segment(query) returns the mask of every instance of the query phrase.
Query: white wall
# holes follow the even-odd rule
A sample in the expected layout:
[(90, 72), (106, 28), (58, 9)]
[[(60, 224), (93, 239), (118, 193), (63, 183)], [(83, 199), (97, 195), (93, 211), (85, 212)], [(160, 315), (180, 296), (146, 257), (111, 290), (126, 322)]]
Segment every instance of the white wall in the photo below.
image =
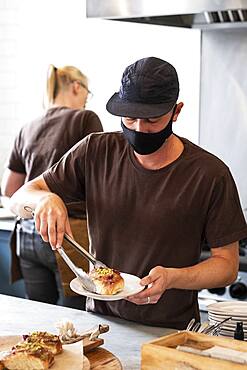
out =
[(152, 25), (147, 25), (95, 19), (86, 19), (85, 12), (85, 3), (81, 0), (10, 0), (6, 1), (0, 0), (0, 53), (1, 57), (0, 70), (0, 177), (3, 168), (3, 164), (12, 145), (13, 140), (16, 133), (22, 125), (43, 112), (42, 103), (47, 67), (50, 62), (58, 66), (71, 64), (78, 67), (89, 76), (94, 97), (87, 108), (94, 110), (100, 117), (106, 131), (119, 129), (119, 118), (112, 116), (106, 112), (105, 105), (109, 97), (119, 89), (121, 76), (125, 67), (140, 58), (148, 56), (155, 56), (165, 59), (173, 64), (177, 69), (181, 84), (180, 98), (185, 104), (184, 110), (174, 128), (177, 133), (187, 137), (196, 143), (198, 142), (199, 78), (200, 60), (200, 31)]

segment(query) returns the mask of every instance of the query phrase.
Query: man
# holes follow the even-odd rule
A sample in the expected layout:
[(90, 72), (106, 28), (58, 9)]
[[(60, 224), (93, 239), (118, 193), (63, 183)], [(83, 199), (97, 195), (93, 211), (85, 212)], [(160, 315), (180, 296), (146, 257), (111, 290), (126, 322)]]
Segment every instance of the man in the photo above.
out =
[[(112, 315), (146, 324), (183, 329), (193, 316), (199, 321), (197, 290), (228, 285), (236, 279), (238, 268), (238, 240), (247, 236), (247, 229), (234, 182), (227, 166), (219, 159), (185, 139), (173, 134), (172, 127), (183, 107), (183, 102), (178, 102), (179, 84), (175, 67), (159, 58), (150, 57), (139, 60), (125, 69), (120, 89), (107, 103), (107, 111), (122, 118), (121, 123), (123, 132), (93, 134), (80, 142), (55, 165), (41, 176), (24, 186), (12, 199), (12, 210), (22, 216), (27, 216), (22, 206), (27, 205), (35, 208), (36, 227), (45, 241), (49, 240), (54, 249), (61, 245), (65, 231), (71, 233), (66, 210), (63, 201), (86, 200), (90, 242), (92, 252), (107, 265), (142, 278), (141, 283), (148, 288), (126, 300), (110, 302), (95, 301), (87, 308), (100, 313)], [(206, 241), (211, 248), (211, 258), (200, 263), (201, 244)]]

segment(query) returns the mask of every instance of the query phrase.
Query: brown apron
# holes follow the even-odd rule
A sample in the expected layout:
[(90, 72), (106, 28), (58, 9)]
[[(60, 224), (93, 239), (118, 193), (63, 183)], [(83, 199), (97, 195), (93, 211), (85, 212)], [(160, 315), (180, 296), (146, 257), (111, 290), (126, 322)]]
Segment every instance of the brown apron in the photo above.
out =
[[(19, 259), (17, 255), (17, 245), (18, 247), (17, 235), (18, 235), (16, 231), (19, 224), (19, 220), (17, 220), (13, 231), (10, 239), (11, 257), (11, 265), (10, 282), (13, 283), (18, 280), (22, 278), (21, 270), (20, 268)], [(87, 221), (84, 219), (79, 219), (71, 218), (69, 219), (74, 239), (86, 249), (88, 250), (89, 243), (88, 239), (87, 226)], [(70, 281), (75, 277), (74, 273), (67, 266), (58, 253), (55, 253), (62, 284), (63, 290), (65, 296), (76, 296), (77, 294), (72, 291), (69, 286)], [(63, 241), (63, 246), (66, 252), (71, 259), (77, 266), (82, 268), (87, 272), (89, 268), (89, 264), (76, 250), (71, 247), (67, 241)]]

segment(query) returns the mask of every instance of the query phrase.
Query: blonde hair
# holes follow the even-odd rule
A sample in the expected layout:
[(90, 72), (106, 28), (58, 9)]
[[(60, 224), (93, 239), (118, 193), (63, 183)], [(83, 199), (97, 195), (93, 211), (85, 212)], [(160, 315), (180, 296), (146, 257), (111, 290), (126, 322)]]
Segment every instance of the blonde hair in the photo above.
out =
[(56, 68), (54, 65), (50, 64), (48, 70), (47, 76), (46, 95), (46, 99), (48, 106), (54, 103), (57, 96), (60, 91), (66, 91), (70, 83), (74, 81), (78, 81), (82, 83), (88, 89), (88, 78), (77, 68), (73, 66), (65, 66), (61, 68)]

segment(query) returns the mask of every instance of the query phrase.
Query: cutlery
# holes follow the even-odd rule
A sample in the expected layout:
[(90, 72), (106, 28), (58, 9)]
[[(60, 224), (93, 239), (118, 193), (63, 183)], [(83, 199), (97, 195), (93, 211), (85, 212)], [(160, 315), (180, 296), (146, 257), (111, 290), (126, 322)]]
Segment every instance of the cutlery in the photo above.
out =
[(209, 327), (209, 323), (207, 322), (205, 322), (201, 324), (198, 330), (198, 333), (204, 333), (205, 330)]
[(199, 322), (195, 323), (195, 319), (193, 317), (190, 321), (187, 326), (185, 330), (195, 332), (206, 334), (215, 335), (217, 335), (220, 330), (221, 326), (227, 321), (233, 318), (231, 317), (229, 317), (215, 324), (204, 323), (200, 324)]
[(188, 324), (185, 330), (190, 331), (192, 328), (195, 322), (195, 318), (192, 318)]
[(229, 317), (215, 324), (208, 326), (210, 327), (203, 332), (206, 334), (211, 334), (218, 331), (225, 322), (232, 319), (232, 317)]
[(198, 331), (201, 326), (202, 325), (198, 322), (196, 323), (195, 324), (190, 331), (194, 332), (198, 332)]

